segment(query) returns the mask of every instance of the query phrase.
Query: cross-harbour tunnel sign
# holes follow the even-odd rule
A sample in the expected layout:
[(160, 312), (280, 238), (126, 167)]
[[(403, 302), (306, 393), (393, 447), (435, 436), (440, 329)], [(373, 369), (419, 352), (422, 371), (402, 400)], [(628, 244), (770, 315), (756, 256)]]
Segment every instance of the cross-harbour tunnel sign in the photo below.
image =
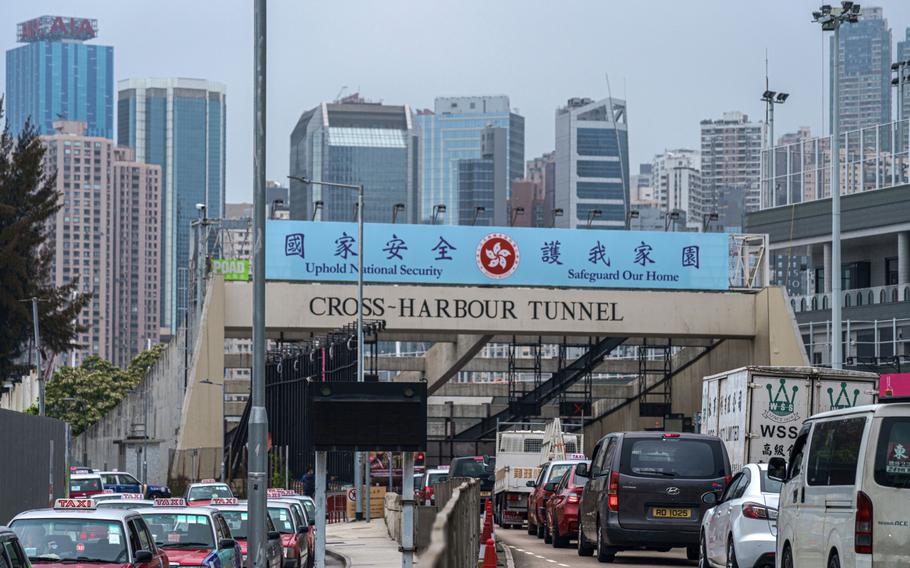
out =
[[(366, 282), (463, 285), (583, 287), (689, 290), (726, 290), (729, 286), (728, 238), (725, 234), (605, 231), (460, 226), (370, 224), (364, 226), (364, 276)], [(266, 277), (271, 280), (295, 281), (352, 282), (357, 280), (358, 258), (357, 227), (355, 223), (292, 221), (273, 220), (268, 222), (266, 234)]]

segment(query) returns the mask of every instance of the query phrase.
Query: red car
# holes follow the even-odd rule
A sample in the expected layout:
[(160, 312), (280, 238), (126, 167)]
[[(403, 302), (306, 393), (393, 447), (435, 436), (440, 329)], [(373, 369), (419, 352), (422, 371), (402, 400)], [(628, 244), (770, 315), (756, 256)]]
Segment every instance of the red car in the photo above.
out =
[(71, 473), (69, 484), (69, 495), (72, 499), (80, 497), (85, 498), (100, 494), (104, 492), (101, 475), (92, 473), (84, 473), (80, 471), (75, 473)]
[(268, 514), (280, 535), (283, 548), (283, 568), (297, 568), (310, 567), (314, 564), (315, 538), (315, 519), (313, 519), (313, 525), (309, 527), (309, 520), (298, 517), (298, 511), (292, 503), (268, 499), (267, 504)]
[(552, 490), (547, 491), (548, 483), (558, 480), (576, 463), (581, 460), (562, 460), (545, 463), (541, 466), (537, 481), (529, 481), (528, 486), (534, 488), (528, 499), (528, 534), (536, 535), (540, 538), (544, 538), (547, 531), (546, 502), (552, 494)]
[[(554, 548), (559, 548), (567, 546), (570, 540), (578, 534), (579, 505), (582, 493), (589, 478), (576, 474), (577, 463), (572, 465), (570, 469), (557, 484), (552, 495), (547, 502), (547, 525), (550, 531), (545, 536), (545, 542), (551, 543)], [(583, 463), (590, 465), (590, 462), (578, 462)]]

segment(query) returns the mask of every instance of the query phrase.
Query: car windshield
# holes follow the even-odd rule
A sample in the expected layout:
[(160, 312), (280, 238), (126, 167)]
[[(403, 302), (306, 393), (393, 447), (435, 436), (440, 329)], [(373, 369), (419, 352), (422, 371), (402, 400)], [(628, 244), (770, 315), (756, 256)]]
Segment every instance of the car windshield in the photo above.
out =
[(457, 461), (453, 474), (452, 472), (453, 477), (486, 477), (493, 473), (493, 467), (480, 459), (468, 459)]
[(633, 439), (624, 444), (621, 462), (621, 473), (631, 475), (680, 478), (711, 479), (721, 478), (726, 476), (720, 443), (707, 440), (671, 437)]
[(875, 480), (879, 485), (898, 488), (910, 488), (910, 418), (900, 417), (889, 417), (883, 419), (877, 445), (874, 474)]
[(151, 513), (142, 515), (149, 527), (157, 544), (163, 548), (201, 547), (214, 548), (213, 530), (208, 516), (204, 515), (172, 513)]
[[(574, 485), (582, 487), (586, 485), (589, 480), (589, 478), (585, 476), (579, 475), (576, 471), (572, 480)], [(590, 468), (590, 462), (585, 462), (589, 466)]]
[(293, 517), (289, 508), (279, 507), (268, 507), (268, 513), (273, 523), (278, 531), (283, 534), (292, 534), (296, 532)]
[(436, 484), (447, 480), (449, 474), (441, 473), (435, 473), (431, 474), (428, 474), (429, 478), (427, 483), (428, 487)]
[(769, 478), (767, 470), (763, 470), (761, 473), (760, 483), (761, 481), (761, 491), (764, 493), (770, 493), (779, 494), (782, 487), (782, 482)]
[(231, 498), (233, 495), (230, 489), (227, 485), (213, 485), (209, 486), (198, 486), (190, 489), (187, 500), (210, 500), (216, 498)]
[(547, 482), (551, 482), (558, 483), (565, 474), (572, 466), (572, 464), (557, 464), (552, 466), (549, 472), (549, 477)]
[(248, 513), (245, 511), (222, 511), (222, 515), (230, 529), (231, 535), (237, 539), (244, 539), (248, 538)]
[(424, 477), (422, 476), (415, 476), (414, 479), (414, 487), (415, 491), (417, 491), (421, 490), (424, 486), (423, 481)]
[(102, 487), (100, 478), (71, 478), (70, 483), (70, 492), (91, 492), (95, 491), (99, 492), (102, 491)]
[(316, 519), (316, 510), (315, 503), (309, 500), (303, 500), (303, 506), (309, 519)]
[(32, 563), (69, 561), (80, 562), (129, 563), (129, 557), (122, 523), (92, 519), (24, 519), (13, 522), (11, 528), (16, 532), (25, 551)]

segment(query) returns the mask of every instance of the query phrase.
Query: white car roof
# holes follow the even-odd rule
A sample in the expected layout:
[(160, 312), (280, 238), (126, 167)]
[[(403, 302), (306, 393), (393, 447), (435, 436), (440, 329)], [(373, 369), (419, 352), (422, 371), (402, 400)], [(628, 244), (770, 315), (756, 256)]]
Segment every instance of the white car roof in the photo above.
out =
[(145, 507), (137, 510), (138, 513), (143, 514), (189, 514), (210, 516), (218, 511), (214, 508), (205, 506), (169, 507), (156, 507)]
[(82, 479), (100, 479), (100, 474), (96, 473), (90, 473), (92, 474), (84, 473), (74, 474), (70, 475), (70, 479), (77, 479), (75, 480)]
[(892, 403), (881, 403), (829, 411), (813, 415), (806, 421), (811, 421), (833, 417), (842, 416), (847, 416), (857, 414), (870, 413), (874, 415), (901, 416), (910, 416), (910, 403), (906, 402), (896, 402)]
[(448, 474), (450, 470), (446, 469), (431, 469), (426, 471), (426, 474)]
[(28, 511), (21, 513), (13, 518), (13, 522), (17, 520), (34, 519), (71, 518), (101, 521), (107, 521), (122, 522), (137, 515), (138, 511), (132, 510), (104, 509), (52, 509), (48, 508)]
[(135, 509), (153, 507), (154, 503), (154, 500), (126, 499), (111, 499), (107, 500), (99, 501), (99, 506), (101, 503), (108, 504), (135, 504)]

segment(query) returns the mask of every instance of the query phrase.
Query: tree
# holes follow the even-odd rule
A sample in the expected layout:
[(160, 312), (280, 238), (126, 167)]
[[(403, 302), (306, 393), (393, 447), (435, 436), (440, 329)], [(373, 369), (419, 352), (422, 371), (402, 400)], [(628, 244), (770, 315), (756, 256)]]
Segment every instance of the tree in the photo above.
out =
[[(60, 207), (60, 197), (55, 188), (56, 174), (48, 172), (44, 166), (45, 148), (32, 125), (27, 123), (18, 138), (12, 136), (6, 123), (0, 135), (0, 257), (3, 261), (3, 268), (0, 272), (0, 378), (21, 374), (28, 369), (22, 363), (22, 358), (29, 346), (33, 325), (30, 298), (38, 298), (40, 333), (43, 353), (63, 353), (79, 346), (75, 340), (86, 329), (76, 323), (76, 318), (91, 299), (91, 293), (78, 293), (78, 278), (57, 288), (50, 278), (54, 249), (47, 245), (53, 230), (53, 221)], [(0, 97), (0, 120), (3, 120), (3, 101)]]
[(64, 420), (71, 425), (74, 435), (82, 433), (86, 428), (99, 420), (118, 405), (132, 389), (136, 388), (150, 369), (158, 359), (166, 346), (161, 344), (139, 354), (132, 360), (126, 370), (120, 368), (105, 360), (95, 356), (86, 358), (79, 367), (60, 367), (46, 387), (46, 412), (48, 416)]

